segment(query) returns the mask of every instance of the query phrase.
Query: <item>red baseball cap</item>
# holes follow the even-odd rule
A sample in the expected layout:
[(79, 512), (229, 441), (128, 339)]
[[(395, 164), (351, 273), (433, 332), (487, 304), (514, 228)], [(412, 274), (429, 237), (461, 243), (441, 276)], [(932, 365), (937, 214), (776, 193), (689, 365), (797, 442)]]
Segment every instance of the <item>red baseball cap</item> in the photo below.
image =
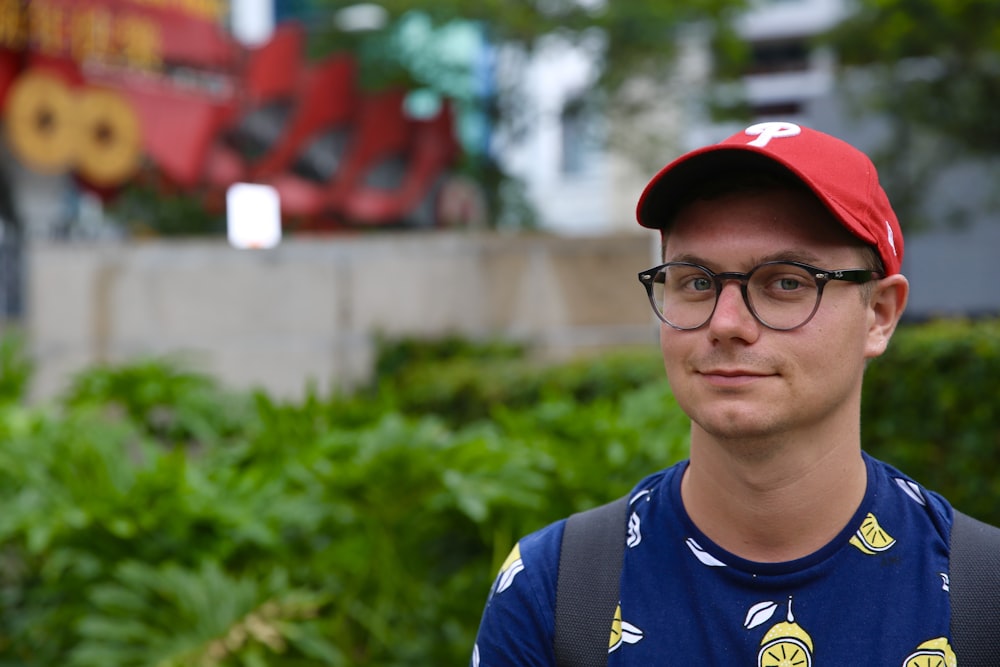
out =
[(721, 142), (689, 152), (664, 167), (647, 185), (638, 202), (637, 219), (643, 227), (664, 230), (691, 188), (701, 182), (737, 171), (763, 171), (790, 175), (806, 185), (841, 223), (854, 235), (876, 248), (888, 276), (900, 272), (903, 255), (903, 236), (897, 218), (879, 181), (875, 166), (863, 152), (843, 141), (827, 134), (788, 122), (766, 122), (751, 126)]

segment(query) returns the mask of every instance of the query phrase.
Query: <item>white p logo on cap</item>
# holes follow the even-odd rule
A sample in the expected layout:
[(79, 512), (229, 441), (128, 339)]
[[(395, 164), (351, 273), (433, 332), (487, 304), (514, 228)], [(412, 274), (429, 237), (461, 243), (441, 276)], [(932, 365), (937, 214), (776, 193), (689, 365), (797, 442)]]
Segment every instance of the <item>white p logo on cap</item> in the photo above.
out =
[(753, 125), (745, 129), (745, 134), (749, 136), (755, 136), (757, 138), (747, 144), (756, 147), (765, 147), (773, 138), (785, 138), (797, 136), (801, 133), (801, 129), (798, 125), (788, 122), (766, 122)]

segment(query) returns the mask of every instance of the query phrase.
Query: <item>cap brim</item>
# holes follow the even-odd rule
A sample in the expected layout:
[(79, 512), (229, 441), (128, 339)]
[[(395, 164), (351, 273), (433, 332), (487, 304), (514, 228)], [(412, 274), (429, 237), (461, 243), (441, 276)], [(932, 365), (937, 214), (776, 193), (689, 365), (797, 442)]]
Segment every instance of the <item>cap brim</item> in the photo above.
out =
[(678, 209), (690, 200), (692, 192), (703, 183), (719, 180), (730, 174), (750, 172), (765, 173), (791, 178), (810, 187), (800, 176), (770, 155), (758, 152), (751, 148), (712, 146), (691, 153), (664, 167), (651, 181), (640, 198), (637, 209), (637, 219), (640, 225), (653, 229), (663, 229), (669, 225)]

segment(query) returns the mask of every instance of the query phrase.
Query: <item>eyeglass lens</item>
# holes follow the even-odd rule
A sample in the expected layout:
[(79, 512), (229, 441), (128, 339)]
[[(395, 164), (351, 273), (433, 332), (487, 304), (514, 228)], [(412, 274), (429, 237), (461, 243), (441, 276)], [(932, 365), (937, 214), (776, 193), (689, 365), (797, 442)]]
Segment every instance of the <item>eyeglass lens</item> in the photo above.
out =
[[(745, 281), (744, 299), (752, 314), (766, 326), (777, 329), (792, 329), (805, 323), (815, 311), (821, 290), (815, 276), (802, 266), (778, 262), (760, 265), (751, 271)], [(718, 284), (731, 278), (724, 273), (719, 278), (699, 266), (681, 263), (662, 266), (652, 280), (653, 305), (664, 320), (673, 327), (681, 329), (696, 329), (707, 323), (714, 313), (722, 286)]]

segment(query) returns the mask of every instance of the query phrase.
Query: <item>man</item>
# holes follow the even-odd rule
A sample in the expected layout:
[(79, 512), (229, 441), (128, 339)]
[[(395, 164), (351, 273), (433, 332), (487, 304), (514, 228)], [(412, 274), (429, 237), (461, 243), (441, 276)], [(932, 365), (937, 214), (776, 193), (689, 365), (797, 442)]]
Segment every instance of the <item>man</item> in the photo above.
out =
[[(709, 665), (770, 667), (800, 665), (956, 666), (949, 630), (949, 535), (953, 510), (944, 499), (862, 451), (860, 429), (862, 379), (866, 363), (884, 352), (906, 305), (909, 283), (900, 273), (904, 237), (869, 158), (835, 137), (789, 123), (763, 123), (677, 159), (654, 177), (640, 197), (637, 214), (641, 226), (661, 230), (663, 264), (639, 274), (658, 318), (665, 369), (675, 398), (691, 420), (690, 459), (642, 480), (631, 494), (617, 611), (610, 619), (609, 665)], [(555, 588), (564, 520), (520, 540), (491, 589), (472, 658), (475, 667), (553, 665)]]

